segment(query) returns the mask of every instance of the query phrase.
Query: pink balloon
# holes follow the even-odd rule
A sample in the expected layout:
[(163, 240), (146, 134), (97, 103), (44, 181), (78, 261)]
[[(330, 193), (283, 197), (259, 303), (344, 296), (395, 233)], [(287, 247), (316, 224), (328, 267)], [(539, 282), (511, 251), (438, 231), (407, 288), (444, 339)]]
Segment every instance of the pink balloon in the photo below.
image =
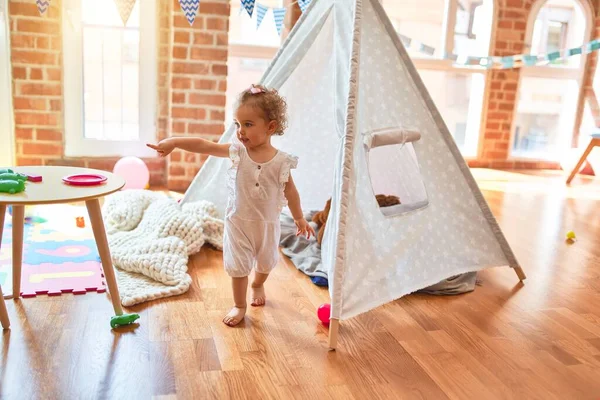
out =
[(145, 163), (139, 158), (131, 156), (127, 156), (118, 160), (113, 169), (113, 173), (124, 178), (126, 183), (123, 189), (145, 189), (145, 188), (149, 181), (149, 170)]
[(326, 303), (319, 306), (317, 313), (319, 319), (323, 324), (328, 325), (329, 325), (330, 321), (331, 305)]

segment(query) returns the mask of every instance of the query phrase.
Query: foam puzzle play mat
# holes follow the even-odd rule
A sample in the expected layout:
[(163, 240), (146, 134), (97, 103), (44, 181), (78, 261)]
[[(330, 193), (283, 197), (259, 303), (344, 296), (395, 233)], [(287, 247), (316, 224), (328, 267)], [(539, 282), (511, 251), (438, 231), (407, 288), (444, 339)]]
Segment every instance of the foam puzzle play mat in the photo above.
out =
[[(27, 207), (24, 230), (21, 293), (22, 297), (34, 297), (39, 295), (84, 294), (88, 292), (104, 293), (106, 289), (99, 256), (85, 206), (65, 205)], [(6, 292), (10, 292), (12, 285), (12, 224), (11, 211), (9, 208), (6, 215), (0, 250), (0, 284)]]

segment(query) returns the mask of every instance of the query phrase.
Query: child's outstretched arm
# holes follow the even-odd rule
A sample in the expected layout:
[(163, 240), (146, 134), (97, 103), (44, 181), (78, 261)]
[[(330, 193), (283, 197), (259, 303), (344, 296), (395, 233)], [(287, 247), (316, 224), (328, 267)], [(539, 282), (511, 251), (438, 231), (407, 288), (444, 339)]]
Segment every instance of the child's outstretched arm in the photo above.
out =
[(161, 157), (165, 157), (171, 153), (176, 148), (191, 152), (211, 155), (218, 157), (228, 157), (229, 155), (230, 143), (225, 143), (221, 144), (200, 138), (194, 137), (172, 137), (161, 140), (158, 144), (147, 144), (147, 146), (157, 151)]
[(292, 177), (290, 173), (289, 179), (284, 190), (284, 194), (288, 202), (288, 207), (289, 207), (297, 227), (297, 236), (303, 234), (310, 238), (311, 234), (315, 237), (315, 233), (313, 229), (306, 220), (303, 215), (300, 201), (300, 197)]

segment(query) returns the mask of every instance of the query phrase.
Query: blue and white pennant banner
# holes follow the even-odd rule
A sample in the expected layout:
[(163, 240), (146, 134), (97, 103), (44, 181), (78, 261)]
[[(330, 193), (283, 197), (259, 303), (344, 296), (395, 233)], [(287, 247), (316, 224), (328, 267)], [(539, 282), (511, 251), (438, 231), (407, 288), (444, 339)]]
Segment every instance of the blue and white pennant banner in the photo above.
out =
[[(240, 15), (243, 9), (245, 9), (251, 18), (255, 8), (257, 17), (256, 24), (256, 28), (258, 30), (270, 8), (271, 12), (272, 11), (275, 24), (278, 34), (281, 35), (283, 28), (283, 24), (288, 7), (269, 7), (257, 2), (254, 0), (240, 0), (242, 7), (240, 7)], [(299, 0), (292, 4), (298, 3), (299, 6), (302, 12), (305, 12), (312, 0)]]
[(272, 11), (273, 11), (274, 19), (279, 36), (282, 32), (283, 23), (287, 9), (288, 8), (273, 8)]
[[(565, 62), (568, 58), (576, 55), (587, 54), (600, 50), (600, 39), (595, 39), (581, 46), (538, 55), (524, 54), (519, 54), (508, 56), (499, 56), (479, 57), (460, 54), (445, 53), (441, 58), (452, 60), (455, 66), (461, 67), (465, 67), (493, 69), (506, 69), (519, 68), (525, 66), (538, 66), (552, 64), (559, 64)], [(407, 49), (409, 48), (432, 57), (435, 53), (435, 48), (424, 44), (401, 34), (398, 34), (403, 44)]]
[(302, 12), (306, 12), (305, 11), (310, 3), (311, 3), (311, 0), (298, 0), (298, 4)]
[(587, 43), (577, 47), (559, 50), (548, 53), (535, 55), (527, 54), (519, 54), (501, 57), (497, 56), (484, 57), (464, 56), (458, 56), (454, 55), (455, 66), (476, 67), (483, 67), (487, 69), (508, 69), (519, 68), (525, 66), (538, 66), (564, 63), (568, 58), (576, 55), (587, 54), (595, 51), (600, 50), (600, 39), (595, 39)]
[(252, 15), (255, 3), (255, 0), (241, 0), (241, 2), (243, 6), (246, 10), (249, 16), (252, 17)]
[(179, 4), (187, 19), (190, 25), (193, 25), (196, 16), (198, 11), (200, 0), (179, 0)]
[(50, 3), (50, 0), (36, 0), (36, 4), (39, 12), (40, 12), (40, 15), (42, 15), (46, 12), (49, 7)]
[(269, 8), (259, 3), (257, 5), (257, 29), (259, 28)]

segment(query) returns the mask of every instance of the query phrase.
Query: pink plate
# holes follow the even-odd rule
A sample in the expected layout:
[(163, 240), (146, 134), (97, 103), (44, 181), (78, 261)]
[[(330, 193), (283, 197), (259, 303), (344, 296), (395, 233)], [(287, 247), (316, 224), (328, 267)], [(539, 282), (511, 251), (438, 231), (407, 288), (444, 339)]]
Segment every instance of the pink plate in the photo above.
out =
[(96, 174), (75, 174), (77, 175), (72, 175), (64, 177), (63, 180), (65, 183), (76, 186), (89, 186), (98, 185), (106, 181), (108, 179), (105, 176)]

